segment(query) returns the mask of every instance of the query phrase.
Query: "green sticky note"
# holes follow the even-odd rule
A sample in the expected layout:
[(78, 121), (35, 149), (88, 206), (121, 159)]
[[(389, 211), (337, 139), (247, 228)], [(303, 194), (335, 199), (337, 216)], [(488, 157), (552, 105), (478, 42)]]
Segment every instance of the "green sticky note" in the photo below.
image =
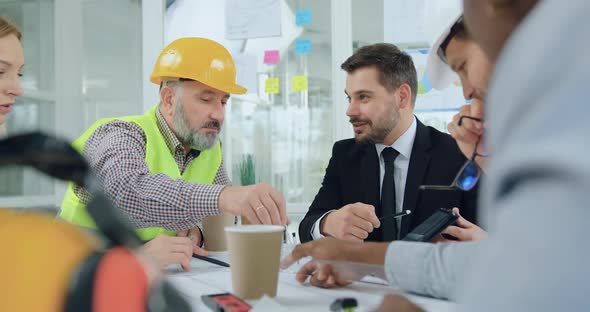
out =
[(270, 94), (278, 94), (279, 92), (279, 78), (277, 77), (272, 77), (274, 78), (269, 78), (265, 80), (265, 93)]
[(307, 76), (293, 76), (291, 82), (291, 89), (293, 92), (297, 92), (306, 91), (308, 88), (308, 83)]

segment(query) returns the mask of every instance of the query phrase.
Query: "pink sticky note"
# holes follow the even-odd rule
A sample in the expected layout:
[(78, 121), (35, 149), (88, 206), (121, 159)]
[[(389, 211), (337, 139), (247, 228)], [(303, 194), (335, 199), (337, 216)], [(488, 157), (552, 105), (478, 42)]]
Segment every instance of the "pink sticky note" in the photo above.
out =
[(279, 63), (280, 59), (280, 57), (279, 50), (266, 50), (264, 56), (264, 64), (275, 65)]

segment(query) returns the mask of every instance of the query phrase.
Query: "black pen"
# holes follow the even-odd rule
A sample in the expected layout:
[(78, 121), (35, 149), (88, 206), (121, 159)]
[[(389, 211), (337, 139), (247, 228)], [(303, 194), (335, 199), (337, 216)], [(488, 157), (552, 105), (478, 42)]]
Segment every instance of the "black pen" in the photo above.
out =
[(196, 258), (205, 261), (221, 266), (225, 267), (229, 267), (231, 266), (227, 263), (210, 257), (205, 256), (201, 256), (193, 253), (193, 256), (191, 257)]
[(411, 214), (411, 210), (406, 210), (400, 213), (392, 214), (379, 218), (379, 220), (381, 220), (392, 217), (394, 218), (398, 218)]

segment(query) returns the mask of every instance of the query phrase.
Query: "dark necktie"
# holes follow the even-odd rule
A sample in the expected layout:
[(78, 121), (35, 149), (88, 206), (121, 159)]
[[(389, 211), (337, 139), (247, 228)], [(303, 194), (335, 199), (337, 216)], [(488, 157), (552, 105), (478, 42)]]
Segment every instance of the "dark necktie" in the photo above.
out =
[[(389, 146), (381, 152), (385, 166), (385, 170), (382, 187), (381, 196), (381, 217), (387, 216), (396, 213), (396, 198), (395, 193), (394, 170), (394, 162), (399, 153), (399, 152)], [(382, 241), (391, 241), (397, 238), (397, 222), (395, 218), (385, 218), (381, 223)]]

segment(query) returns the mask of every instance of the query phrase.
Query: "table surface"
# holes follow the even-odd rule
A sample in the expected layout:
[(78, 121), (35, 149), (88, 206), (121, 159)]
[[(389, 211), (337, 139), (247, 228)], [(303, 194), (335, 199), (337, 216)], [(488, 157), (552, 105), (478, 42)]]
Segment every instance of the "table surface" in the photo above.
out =
[[(254, 307), (253, 311), (264, 311), (269, 310), (278, 311), (282, 308), (286, 311), (330, 311), (329, 306), (334, 300), (344, 297), (353, 297), (357, 299), (359, 306), (355, 311), (371, 311), (380, 305), (384, 295), (391, 293), (400, 293), (399, 290), (388, 286), (361, 282), (356, 282), (346, 287), (337, 289), (325, 289), (314, 287), (308, 284), (301, 285), (295, 279), (295, 275), (293, 270), (279, 272), (277, 296), (264, 302), (254, 301), (247, 301)], [(230, 269), (197, 259), (192, 259), (190, 272), (183, 272), (179, 266), (172, 266), (167, 269), (167, 276), (169, 280), (187, 299), (195, 311), (210, 311), (202, 302), (201, 295), (227, 292), (232, 292)], [(408, 295), (409, 299), (422, 307), (427, 311), (434, 312), (444, 312), (454, 310), (455, 304), (447, 301), (412, 295)], [(209, 253), (212, 257), (222, 260), (227, 260), (227, 253), (218, 253)], [(269, 304), (280, 305), (280, 307), (275, 306), (271, 309), (260, 309), (261, 305)]]

